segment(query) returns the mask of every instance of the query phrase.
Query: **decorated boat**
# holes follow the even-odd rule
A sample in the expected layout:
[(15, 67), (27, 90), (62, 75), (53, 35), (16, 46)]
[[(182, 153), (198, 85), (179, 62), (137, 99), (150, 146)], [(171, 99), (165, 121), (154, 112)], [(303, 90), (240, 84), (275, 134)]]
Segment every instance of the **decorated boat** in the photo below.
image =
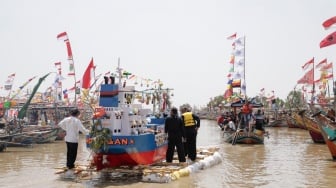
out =
[(100, 87), (99, 107), (96, 108), (93, 118), (93, 125), (90, 133), (87, 137), (87, 147), (93, 151), (91, 164), (98, 171), (107, 168), (113, 168), (123, 166), (149, 165), (155, 163), (162, 162), (165, 158), (168, 143), (164, 129), (164, 115), (151, 116), (153, 113), (150, 108), (143, 108), (143, 104), (137, 104), (133, 101), (137, 92), (134, 86), (125, 86), (122, 82), (122, 75), (118, 67), (118, 73), (119, 83), (115, 83), (115, 77), (105, 77), (105, 82)]
[[(268, 134), (265, 130), (258, 130), (253, 128), (252, 123), (249, 123), (249, 127), (246, 129), (241, 129), (239, 128), (235, 131), (224, 131), (224, 136), (225, 142), (235, 144), (263, 144), (264, 142), (264, 137), (269, 135)], [(235, 112), (236, 110), (237, 112), (236, 108), (241, 108), (245, 104), (245, 100), (241, 100), (231, 104), (231, 107), (233, 107)], [(257, 103), (252, 100), (249, 103), (250, 108), (260, 108), (264, 106), (260, 103)], [(239, 125), (242, 122), (238, 122)]]
[(303, 123), (307, 129), (314, 143), (325, 143), (323, 136), (319, 127), (318, 124), (315, 119), (311, 118), (305, 111), (306, 110), (303, 110), (298, 113), (301, 117)]
[(325, 114), (323, 114), (323, 111), (319, 111), (312, 116), (313, 117), (314, 117), (317, 122), (323, 136), (325, 142), (332, 156), (333, 160), (335, 160), (336, 158), (336, 123), (332, 120)]

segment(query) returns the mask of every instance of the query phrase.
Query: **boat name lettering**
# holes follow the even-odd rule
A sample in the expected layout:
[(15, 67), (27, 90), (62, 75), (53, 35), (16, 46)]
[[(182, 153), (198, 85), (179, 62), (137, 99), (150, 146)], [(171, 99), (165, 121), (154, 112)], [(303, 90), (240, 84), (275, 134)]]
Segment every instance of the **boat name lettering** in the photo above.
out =
[(116, 139), (111, 139), (108, 143), (108, 144), (113, 145), (131, 145), (135, 143), (133, 139), (123, 138), (118, 138)]

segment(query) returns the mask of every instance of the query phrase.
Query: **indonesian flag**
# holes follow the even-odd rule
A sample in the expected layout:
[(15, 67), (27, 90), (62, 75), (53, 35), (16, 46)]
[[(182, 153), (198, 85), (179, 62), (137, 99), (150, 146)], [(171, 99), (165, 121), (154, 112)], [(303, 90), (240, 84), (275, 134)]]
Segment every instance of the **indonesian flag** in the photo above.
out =
[(226, 38), (229, 40), (231, 40), (236, 38), (237, 33), (235, 33), (230, 36)]
[(94, 69), (93, 58), (92, 58), (82, 78), (82, 88), (87, 89), (89, 89), (91, 85), (92, 71)]
[(336, 31), (332, 33), (325, 37), (320, 43), (320, 48), (326, 47), (331, 45), (336, 44)]
[(314, 56), (312, 59), (305, 63), (302, 67), (303, 70), (306, 70), (311, 67), (309, 66), (312, 65), (314, 62)]
[(67, 41), (68, 39), (67, 33), (65, 32), (63, 32), (57, 35), (57, 39), (60, 40)]
[(327, 30), (328, 29), (333, 25), (336, 23), (336, 16), (332, 17), (326, 20), (322, 23), (322, 26), (325, 27), (323, 28)]

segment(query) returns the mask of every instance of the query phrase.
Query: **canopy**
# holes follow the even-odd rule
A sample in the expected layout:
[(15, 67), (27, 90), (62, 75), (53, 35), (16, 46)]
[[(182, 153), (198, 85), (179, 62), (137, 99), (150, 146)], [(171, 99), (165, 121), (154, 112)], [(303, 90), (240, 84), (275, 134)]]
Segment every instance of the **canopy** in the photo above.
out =
[[(231, 107), (242, 107), (243, 105), (244, 103), (245, 105), (245, 100), (244, 99), (231, 103)], [(263, 104), (261, 103), (254, 102), (256, 101), (254, 100), (250, 101), (249, 100), (249, 104), (254, 108), (258, 108), (263, 107)]]

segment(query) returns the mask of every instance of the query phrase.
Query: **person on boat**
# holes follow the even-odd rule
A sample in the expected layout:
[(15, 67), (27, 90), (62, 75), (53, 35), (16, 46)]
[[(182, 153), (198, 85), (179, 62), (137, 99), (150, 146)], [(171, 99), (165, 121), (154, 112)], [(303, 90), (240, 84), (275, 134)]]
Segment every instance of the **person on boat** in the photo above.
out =
[(181, 110), (181, 116), (183, 123), (185, 127), (186, 136), (185, 151), (186, 155), (191, 161), (195, 161), (196, 159), (196, 141), (198, 129), (200, 128), (200, 118), (196, 115), (191, 112), (187, 107), (183, 107)]
[(251, 119), (252, 113), (252, 107), (249, 102), (249, 101), (246, 100), (246, 101), (243, 105), (239, 114), (240, 123), (239, 126), (240, 126), (239, 129), (248, 129), (249, 127), (249, 123)]
[(263, 127), (265, 118), (263, 113), (262, 113), (260, 109), (258, 109), (257, 113), (254, 114), (255, 124), (255, 129), (259, 130), (264, 131), (264, 128)]
[(178, 115), (178, 111), (177, 108), (173, 107), (170, 112), (170, 116), (166, 118), (165, 123), (165, 131), (168, 135), (168, 146), (166, 154), (166, 160), (167, 164), (172, 162), (175, 149), (176, 148), (178, 156), (179, 162), (186, 162), (185, 154), (183, 144), (184, 139), (185, 141), (185, 131), (184, 126), (182, 120)]
[(60, 121), (58, 125), (64, 130), (66, 131), (65, 141), (67, 146), (67, 160), (66, 165), (69, 171), (75, 167), (74, 163), (75, 163), (77, 155), (78, 144), (79, 138), (79, 131), (86, 135), (87, 134), (89, 133), (89, 129), (88, 131), (83, 125), (79, 119), (80, 112), (77, 108), (70, 111), (70, 116), (65, 118), (64, 119)]

